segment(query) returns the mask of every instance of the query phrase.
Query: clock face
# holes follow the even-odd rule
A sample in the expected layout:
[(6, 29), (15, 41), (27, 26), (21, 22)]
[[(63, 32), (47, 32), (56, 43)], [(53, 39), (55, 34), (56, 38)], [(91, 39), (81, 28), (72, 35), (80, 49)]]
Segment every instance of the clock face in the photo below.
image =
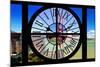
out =
[(79, 45), (80, 41), (80, 31), (81, 33), (80, 27), (80, 23), (79, 19), (76, 18), (78, 18), (72, 10), (58, 7), (50, 7), (52, 8), (47, 8), (43, 10), (38, 12), (36, 16), (35, 16), (33, 20), (33, 16), (31, 19), (34, 21), (29, 21), (32, 23), (31, 32), (32, 48), (35, 49), (35, 53), (36, 52), (41, 56), (47, 59), (51, 59), (53, 60), (66, 58), (74, 53), (75, 55), (75, 52), (79, 49), (80, 43)]

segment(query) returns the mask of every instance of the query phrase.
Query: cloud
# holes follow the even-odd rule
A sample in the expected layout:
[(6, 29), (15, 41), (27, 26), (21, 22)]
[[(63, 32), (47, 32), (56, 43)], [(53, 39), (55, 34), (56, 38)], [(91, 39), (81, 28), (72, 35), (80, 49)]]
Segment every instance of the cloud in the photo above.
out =
[(95, 30), (91, 30), (87, 32), (87, 38), (95, 38)]

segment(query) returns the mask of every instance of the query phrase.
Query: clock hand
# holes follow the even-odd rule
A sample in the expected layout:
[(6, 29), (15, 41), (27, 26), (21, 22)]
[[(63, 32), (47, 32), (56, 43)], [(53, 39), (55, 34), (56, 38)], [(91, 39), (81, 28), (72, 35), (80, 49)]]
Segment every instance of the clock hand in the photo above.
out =
[(64, 29), (65, 30), (67, 31), (65, 32), (69, 31), (74, 24), (75, 20), (73, 21), (74, 22), (68, 25), (71, 25)]
[(69, 26), (68, 27), (63, 30), (65, 31), (66, 30), (67, 31), (73, 26), (71, 25)]
[(49, 28), (50, 27), (46, 28), (48, 32), (49, 31), (54, 32)]

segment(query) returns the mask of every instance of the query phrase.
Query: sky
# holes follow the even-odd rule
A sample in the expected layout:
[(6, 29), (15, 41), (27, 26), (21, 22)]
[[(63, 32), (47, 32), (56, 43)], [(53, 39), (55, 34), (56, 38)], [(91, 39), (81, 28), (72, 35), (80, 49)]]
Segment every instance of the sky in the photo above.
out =
[(36, 5), (32, 6), (34, 5), (29, 5), (28, 8), (28, 21), (29, 21), (31, 17), (38, 9), (42, 8), (42, 6), (38, 5), (40, 6), (34, 6)]
[(95, 38), (95, 9), (91, 8), (90, 8), (88, 9), (87, 10), (87, 34), (88, 38)]
[(72, 7), (69, 9), (72, 9), (78, 16), (81, 22), (82, 22), (82, 8), (76, 8)]
[(22, 5), (19, 5), (11, 4), (10, 17), (11, 29), (11, 31), (16, 32), (20, 32), (21, 34), (22, 26)]
[[(11, 13), (9, 14), (11, 14), (10, 18), (11, 16), (11, 31), (18, 32), (20, 32), (21, 34), (22, 28), (22, 5), (12, 4), (11, 5)], [(95, 27), (95, 10), (91, 8), (88, 8), (87, 11), (87, 32), (88, 38), (93, 38), (94, 37)], [(29, 21), (31, 16), (40, 8), (43, 6), (34, 6), (30, 5), (29, 7), (28, 5), (28, 21)], [(82, 12), (81, 8), (71, 8), (79, 17), (82, 22)]]

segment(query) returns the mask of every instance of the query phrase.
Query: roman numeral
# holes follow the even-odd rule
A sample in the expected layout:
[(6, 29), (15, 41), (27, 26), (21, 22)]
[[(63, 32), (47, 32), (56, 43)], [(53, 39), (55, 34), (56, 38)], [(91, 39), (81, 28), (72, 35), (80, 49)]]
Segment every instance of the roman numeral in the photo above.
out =
[[(58, 23), (62, 23), (64, 18), (62, 17), (63, 13), (63, 10), (60, 9), (57, 11), (58, 19)], [(59, 11), (61, 10), (61, 12)]]
[(44, 13), (44, 14), (49, 21), (49, 18), (45, 12)]
[(69, 48), (70, 48), (72, 52), (74, 48), (77, 43), (73, 38), (70, 42)]
[(32, 40), (33, 42), (44, 39), (47, 37), (43, 37), (36, 39)]
[(60, 10), (60, 9), (57, 11), (57, 15), (60, 17), (61, 17)]
[(34, 29), (36, 29), (42, 31), (46, 31), (46, 30), (35, 27), (31, 27)]
[(56, 58), (57, 60), (56, 55), (56, 50), (54, 53), (54, 58)]
[(54, 45), (52, 50), (51, 57), (52, 59), (53, 57), (54, 49), (55, 45)]
[(63, 18), (63, 12), (64, 12), (62, 8), (61, 15)]
[(47, 22), (46, 22), (44, 18), (39, 15), (40, 19), (44, 22), (45, 22), (46, 25), (49, 26)]
[(69, 45), (66, 43), (65, 42), (66, 46), (65, 49), (67, 53), (69, 53), (71, 49), (71, 51), (73, 51), (75, 46), (77, 43), (75, 40), (76, 39), (73, 39), (71, 40)]
[(61, 51), (67, 55), (66, 51), (64, 50)]
[(58, 58), (60, 58), (60, 51), (58, 49), (57, 54)]
[(68, 14), (67, 10), (66, 13), (65, 11), (63, 17), (64, 19), (67, 13), (68, 16)]
[(62, 50), (61, 45), (59, 45), (59, 54), (58, 58), (60, 55), (60, 58), (64, 56), (64, 54)]
[(35, 45), (38, 47), (42, 46), (41, 45), (40, 43), (44, 42), (42, 40), (40, 41)]
[(67, 46), (64, 48), (67, 53), (66, 54), (70, 53), (69, 47)]
[(35, 23), (41, 27), (43, 27), (43, 23), (42, 23), (39, 21), (37, 19)]
[(75, 23), (75, 19), (72, 24), (71, 22), (67, 28), (66, 27), (67, 32), (70, 31), (70, 30), (73, 26)]
[(46, 48), (49, 43), (49, 41), (47, 44), (43, 46), (43, 47), (40, 51), (41, 54), (45, 48)]
[(70, 42), (71, 46), (73, 47), (78, 43), (74, 40), (76, 39), (72, 39)]
[(62, 48), (61, 51), (60, 49), (61, 57), (64, 57), (64, 54)]
[(66, 22), (67, 21), (64, 25), (68, 24), (71, 20), (72, 20), (73, 16), (70, 17), (68, 21), (68, 17), (70, 16), (69, 14), (66, 18)]
[(58, 58), (62, 58), (64, 55), (62, 48), (60, 51), (59, 49), (57, 53), (58, 57)]
[(71, 45), (69, 45), (68, 47), (72, 52), (74, 47)]
[(51, 8), (53, 9), (50, 9), (51, 16), (53, 24), (55, 21), (54, 17), (55, 19), (56, 15), (55, 17), (55, 8)]
[(41, 44), (38, 49), (40, 51), (43, 46), (43, 44)]
[(55, 8), (51, 9), (53, 10), (52, 14), (54, 18), (55, 16)]
[(66, 11), (63, 16), (64, 18), (64, 19), (68, 20), (68, 17), (71, 15)]
[(48, 56), (49, 51), (49, 47), (46, 51), (45, 50), (43, 54), (46, 56)]
[(70, 28), (77, 23), (75, 23), (75, 20), (74, 20), (73, 22), (68, 25), (72, 26)]

